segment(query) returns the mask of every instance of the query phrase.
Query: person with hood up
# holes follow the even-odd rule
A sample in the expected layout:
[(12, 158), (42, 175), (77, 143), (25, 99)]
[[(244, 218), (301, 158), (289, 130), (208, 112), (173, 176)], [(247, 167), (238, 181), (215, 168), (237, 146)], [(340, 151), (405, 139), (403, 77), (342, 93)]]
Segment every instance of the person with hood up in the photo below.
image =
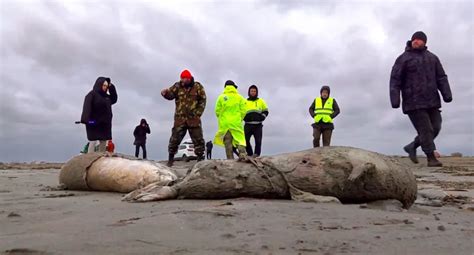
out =
[[(440, 132), (442, 119), (440, 111), (441, 103), (439, 92), (441, 93), (444, 102), (448, 103), (452, 101), (452, 95), (447, 76), (438, 57), (426, 48), (427, 37), (424, 32), (418, 31), (413, 34), (411, 40), (407, 42), (405, 50), (396, 60), (391, 71), (390, 86), (390, 97), (392, 108), (399, 108), (402, 101), (402, 110), (409, 118), (417, 132), (417, 135), (412, 142), (405, 146), (404, 149), (408, 154), (413, 163), (418, 163), (416, 151), (420, 145), (427, 158), (427, 163), (429, 167), (438, 167), (443, 165), (436, 157), (436, 147), (434, 140)], [(400, 100), (401, 93), (402, 100)]]
[[(267, 105), (265, 101), (261, 98), (259, 98), (258, 87), (255, 85), (250, 85), (248, 92), (248, 97), (246, 103), (246, 114), (244, 119), (245, 123), (244, 129), (246, 141), (246, 149), (248, 156), (260, 157), (261, 153), (261, 149), (263, 132), (263, 122), (267, 117), (269, 113)], [(255, 151), (253, 151), (250, 142), (252, 135), (255, 140)]]
[(206, 144), (206, 155), (208, 160), (212, 159), (212, 153), (213, 145), (212, 141), (208, 141)]
[(236, 147), (239, 153), (239, 160), (245, 160), (247, 155), (245, 147), (246, 143), (242, 122), (246, 114), (246, 100), (238, 93), (237, 86), (233, 81), (229, 80), (225, 82), (225, 86), (224, 91), (217, 99), (215, 111), (218, 121), (218, 131), (215, 136), (214, 143), (225, 147), (226, 155), (227, 159), (234, 159), (233, 152), (233, 148)]
[(111, 82), (111, 78), (102, 77), (98, 77), (93, 88), (86, 96), (84, 100), (83, 109), (80, 122), (86, 125), (87, 138), (89, 141), (88, 153), (94, 152), (95, 145), (96, 141), (99, 141), (99, 152), (105, 152), (106, 150), (107, 140), (112, 140), (112, 105), (116, 103), (118, 99), (118, 97), (115, 86)]
[(322, 133), (323, 146), (330, 146), (332, 134), (334, 128), (333, 119), (340, 113), (340, 109), (335, 99), (330, 96), (330, 86), (323, 86), (320, 90), (320, 97), (318, 97), (314, 100), (309, 109), (309, 112), (314, 121), (312, 125), (313, 129), (313, 147), (320, 147), (320, 138)]
[(173, 126), (168, 148), (169, 155), (167, 164), (169, 167), (173, 166), (174, 156), (177, 153), (179, 145), (188, 131), (194, 145), (195, 151), (194, 149), (198, 161), (204, 160), (205, 145), (205, 141), (203, 137), (203, 133), (201, 121), (201, 117), (204, 112), (206, 105), (206, 94), (204, 88), (199, 82), (195, 81), (190, 71), (184, 70), (180, 76), (180, 80), (170, 87), (161, 91), (163, 97), (168, 100), (175, 100), (174, 126)]
[(147, 134), (151, 134), (150, 128), (146, 120), (147, 119), (141, 119), (140, 123), (135, 129), (133, 133), (135, 139), (134, 143), (135, 147), (135, 157), (137, 157), (138, 159), (140, 147), (142, 148), (143, 154), (143, 159), (147, 159), (147, 155), (146, 144)]

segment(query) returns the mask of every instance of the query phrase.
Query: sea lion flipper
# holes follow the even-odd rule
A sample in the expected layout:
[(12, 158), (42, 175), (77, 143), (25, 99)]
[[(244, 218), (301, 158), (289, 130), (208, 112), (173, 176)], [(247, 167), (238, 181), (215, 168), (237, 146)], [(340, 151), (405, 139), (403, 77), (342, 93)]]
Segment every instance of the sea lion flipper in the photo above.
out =
[(125, 196), (121, 201), (136, 202), (140, 202), (157, 201), (162, 200), (173, 199), (177, 197), (178, 195), (177, 189), (171, 186), (164, 186), (159, 183), (153, 183), (143, 188), (133, 191)]

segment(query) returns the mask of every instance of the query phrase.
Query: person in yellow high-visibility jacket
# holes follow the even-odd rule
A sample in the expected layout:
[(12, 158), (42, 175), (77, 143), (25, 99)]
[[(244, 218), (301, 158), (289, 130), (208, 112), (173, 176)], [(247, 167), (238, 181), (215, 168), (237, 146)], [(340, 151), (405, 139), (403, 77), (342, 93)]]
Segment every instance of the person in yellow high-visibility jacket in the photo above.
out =
[[(244, 130), (247, 142), (246, 147), (247, 155), (250, 157), (259, 157), (261, 154), (262, 141), (263, 133), (263, 123), (266, 119), (269, 113), (267, 103), (261, 98), (259, 98), (258, 87), (255, 85), (250, 85), (248, 92), (248, 97), (246, 103), (247, 109), (247, 113), (244, 119), (245, 123)], [(253, 135), (255, 142), (255, 151), (253, 151), (252, 146), (250, 140)]]
[(246, 100), (238, 92), (237, 87), (233, 81), (229, 80), (225, 84), (224, 92), (217, 99), (215, 111), (218, 121), (218, 130), (214, 140), (214, 144), (226, 147), (225, 148), (227, 159), (233, 159), (233, 147), (237, 148), (239, 153), (239, 159), (242, 160), (246, 158), (246, 141), (242, 122), (246, 114)]
[(313, 127), (313, 147), (320, 147), (320, 138), (322, 134), (323, 146), (330, 146), (332, 134), (334, 128), (333, 119), (340, 113), (340, 109), (335, 99), (330, 96), (330, 86), (323, 86), (320, 91), (320, 96), (315, 99), (309, 109), (309, 113), (314, 120)]

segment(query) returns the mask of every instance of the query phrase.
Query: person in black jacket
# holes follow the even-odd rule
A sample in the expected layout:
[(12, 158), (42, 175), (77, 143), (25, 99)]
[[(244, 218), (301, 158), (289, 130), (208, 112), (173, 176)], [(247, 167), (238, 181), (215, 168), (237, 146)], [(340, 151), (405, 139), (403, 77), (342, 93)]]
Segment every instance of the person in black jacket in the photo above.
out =
[(150, 128), (146, 120), (145, 119), (141, 119), (140, 123), (135, 129), (133, 133), (133, 134), (135, 138), (134, 145), (136, 146), (135, 153), (135, 157), (137, 157), (138, 159), (139, 154), (139, 150), (141, 146), (143, 153), (143, 159), (147, 158), (146, 144), (147, 134), (151, 134)]
[[(258, 87), (255, 85), (251, 85), (248, 90), (248, 97), (246, 101), (246, 115), (244, 118), (245, 124), (244, 129), (246, 141), (246, 151), (248, 156), (260, 157), (261, 153), (262, 142), (263, 132), (263, 123), (269, 115), (268, 107), (265, 101), (261, 98), (259, 98)], [(253, 135), (255, 142), (255, 151), (252, 150), (252, 146), (250, 140)]]
[(211, 159), (212, 159), (212, 153), (213, 145), (212, 141), (208, 141), (206, 144), (206, 155), (208, 160)]
[(312, 124), (313, 130), (313, 147), (315, 148), (320, 146), (320, 139), (322, 134), (323, 146), (330, 146), (331, 139), (334, 128), (333, 119), (340, 114), (340, 110), (339, 106), (334, 98), (330, 97), (330, 86), (322, 86), (320, 90), (320, 97), (317, 97), (310, 106), (309, 111), (310, 116), (314, 119), (314, 123)]
[(417, 147), (421, 146), (423, 151), (427, 156), (428, 166), (442, 166), (442, 163), (438, 161), (435, 155), (436, 147), (434, 141), (435, 137), (439, 134), (442, 122), (440, 113), (441, 103), (439, 93), (440, 91), (444, 101), (448, 103), (452, 101), (452, 95), (448, 79), (438, 57), (434, 54), (427, 50), (426, 44), (427, 40), (425, 33), (419, 31), (414, 33), (410, 41), (407, 42), (405, 52), (397, 58), (391, 72), (390, 85), (390, 97), (392, 108), (399, 108), (401, 103), (400, 96), (400, 92), (402, 97), (402, 109), (404, 114), (407, 114), (418, 134), (412, 142), (404, 147), (410, 158), (415, 163), (419, 163), (416, 154)]
[(85, 124), (86, 126), (87, 137), (90, 142), (88, 152), (94, 152), (94, 145), (95, 141), (99, 141), (99, 152), (106, 152), (106, 141), (112, 139), (112, 105), (116, 103), (118, 99), (117, 93), (115, 87), (111, 82), (110, 78), (102, 77), (98, 77), (93, 88), (86, 96), (84, 100), (83, 109), (81, 117), (81, 123)]

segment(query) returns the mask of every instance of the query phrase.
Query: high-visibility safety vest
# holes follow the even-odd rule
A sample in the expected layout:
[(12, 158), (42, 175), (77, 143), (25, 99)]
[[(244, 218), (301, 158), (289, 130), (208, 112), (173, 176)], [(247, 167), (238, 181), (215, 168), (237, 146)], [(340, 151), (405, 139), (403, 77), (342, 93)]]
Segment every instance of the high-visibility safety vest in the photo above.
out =
[[(263, 99), (259, 98), (256, 100), (248, 100), (247, 98), (246, 105), (246, 114), (255, 113), (261, 114), (265, 111), (268, 111), (268, 107), (266, 103)], [(251, 122), (247, 122), (247, 124), (258, 124), (263, 123), (260, 121), (249, 121)]]
[(323, 105), (321, 96), (315, 99), (315, 115), (314, 119), (315, 123), (317, 123), (321, 121), (325, 123), (333, 123), (333, 120), (331, 116), (333, 113), (333, 105), (334, 99), (331, 97), (327, 98), (327, 99), (324, 105)]

